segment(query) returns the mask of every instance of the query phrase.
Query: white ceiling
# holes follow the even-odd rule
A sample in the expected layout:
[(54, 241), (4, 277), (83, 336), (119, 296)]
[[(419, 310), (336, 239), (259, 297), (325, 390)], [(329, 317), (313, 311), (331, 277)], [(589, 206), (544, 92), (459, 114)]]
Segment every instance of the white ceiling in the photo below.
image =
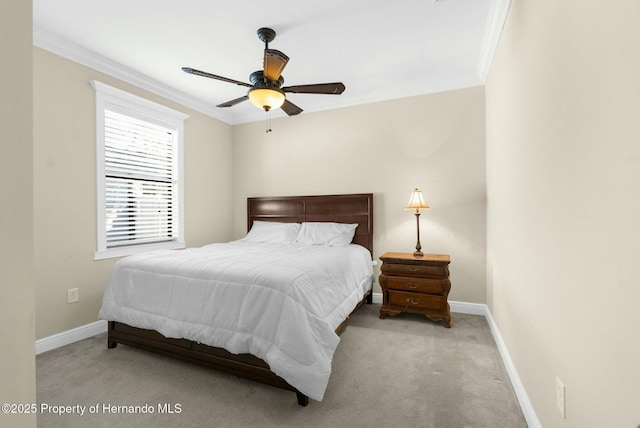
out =
[[(479, 85), (483, 85), (511, 0), (332, 0), (312, 1), (290, 0), (235, 0), (227, 1), (199, 0), (33, 0), (34, 44), (75, 61), (92, 67), (231, 124), (242, 123), (264, 119), (264, 113), (247, 101), (230, 108), (218, 108), (214, 105), (245, 95), (246, 88), (232, 84), (183, 73), (180, 67), (187, 66), (248, 83), (250, 73), (262, 68), (264, 43), (257, 38), (256, 30), (261, 27), (272, 27), (278, 34), (269, 47), (283, 52), (291, 58), (284, 72), (285, 86), (342, 81), (347, 88), (342, 95), (286, 94), (289, 100), (304, 109), (306, 113)], [(272, 113), (274, 118), (286, 115), (278, 109)]]

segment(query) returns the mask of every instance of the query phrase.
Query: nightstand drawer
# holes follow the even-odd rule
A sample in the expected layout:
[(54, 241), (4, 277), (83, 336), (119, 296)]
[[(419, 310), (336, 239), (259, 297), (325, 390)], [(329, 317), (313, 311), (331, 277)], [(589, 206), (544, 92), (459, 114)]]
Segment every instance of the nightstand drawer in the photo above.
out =
[(448, 266), (434, 266), (410, 264), (390, 264), (384, 263), (381, 269), (382, 272), (387, 275), (432, 277), (439, 278), (447, 278), (449, 275)]
[(392, 305), (428, 309), (441, 309), (446, 306), (446, 299), (443, 297), (422, 294), (390, 290), (388, 292), (388, 303)]
[(384, 279), (386, 289), (390, 289), (399, 290), (412, 292), (438, 294), (443, 294), (450, 289), (450, 284), (449, 280), (441, 279), (432, 279), (411, 277), (393, 276), (386, 276), (386, 273)]

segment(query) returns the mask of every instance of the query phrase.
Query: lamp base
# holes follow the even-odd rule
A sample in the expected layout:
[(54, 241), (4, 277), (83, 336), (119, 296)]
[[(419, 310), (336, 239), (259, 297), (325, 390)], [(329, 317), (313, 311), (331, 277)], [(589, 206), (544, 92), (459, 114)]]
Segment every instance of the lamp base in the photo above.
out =
[(415, 214), (416, 218), (417, 234), (417, 239), (415, 248), (416, 250), (413, 254), (414, 257), (420, 257), (424, 256), (424, 255), (421, 250), (420, 236), (419, 219), (420, 214), (419, 209), (416, 209), (416, 213)]

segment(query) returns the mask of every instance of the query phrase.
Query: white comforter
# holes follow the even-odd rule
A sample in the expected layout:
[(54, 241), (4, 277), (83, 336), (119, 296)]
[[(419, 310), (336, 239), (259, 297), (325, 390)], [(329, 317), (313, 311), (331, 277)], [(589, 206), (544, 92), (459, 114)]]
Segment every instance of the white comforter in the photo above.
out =
[(116, 263), (111, 280), (105, 292), (99, 317), (106, 320), (117, 321), (136, 327), (157, 330), (166, 337), (183, 338), (226, 349), (234, 354), (249, 353), (265, 360), (273, 371), (305, 395), (316, 400), (322, 400), (331, 371), (331, 361), (339, 340), (335, 330), (372, 286), (373, 274), (370, 253), (362, 246), (334, 247), (289, 245), (235, 241), (224, 244), (212, 244), (200, 248), (160, 251), (127, 257)]

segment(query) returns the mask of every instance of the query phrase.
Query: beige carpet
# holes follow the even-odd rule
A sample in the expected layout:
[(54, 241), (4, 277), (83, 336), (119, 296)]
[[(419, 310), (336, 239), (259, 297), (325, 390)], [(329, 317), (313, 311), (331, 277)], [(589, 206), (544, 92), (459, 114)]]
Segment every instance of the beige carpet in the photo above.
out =
[[(40, 406), (47, 405), (50, 409), (38, 415), (38, 426), (43, 428), (74, 427), (349, 427), (519, 428), (527, 426), (485, 319), (481, 316), (453, 314), (451, 330), (420, 316), (405, 314), (380, 320), (378, 316), (379, 305), (364, 305), (351, 319), (341, 336), (341, 341), (333, 361), (333, 372), (323, 402), (311, 401), (307, 407), (298, 407), (295, 393), (274, 388), (121, 345), (109, 351), (106, 346), (106, 334), (88, 339), (37, 356), (37, 399)], [(78, 415), (84, 405), (84, 415)], [(59, 411), (74, 412), (60, 415)]]

